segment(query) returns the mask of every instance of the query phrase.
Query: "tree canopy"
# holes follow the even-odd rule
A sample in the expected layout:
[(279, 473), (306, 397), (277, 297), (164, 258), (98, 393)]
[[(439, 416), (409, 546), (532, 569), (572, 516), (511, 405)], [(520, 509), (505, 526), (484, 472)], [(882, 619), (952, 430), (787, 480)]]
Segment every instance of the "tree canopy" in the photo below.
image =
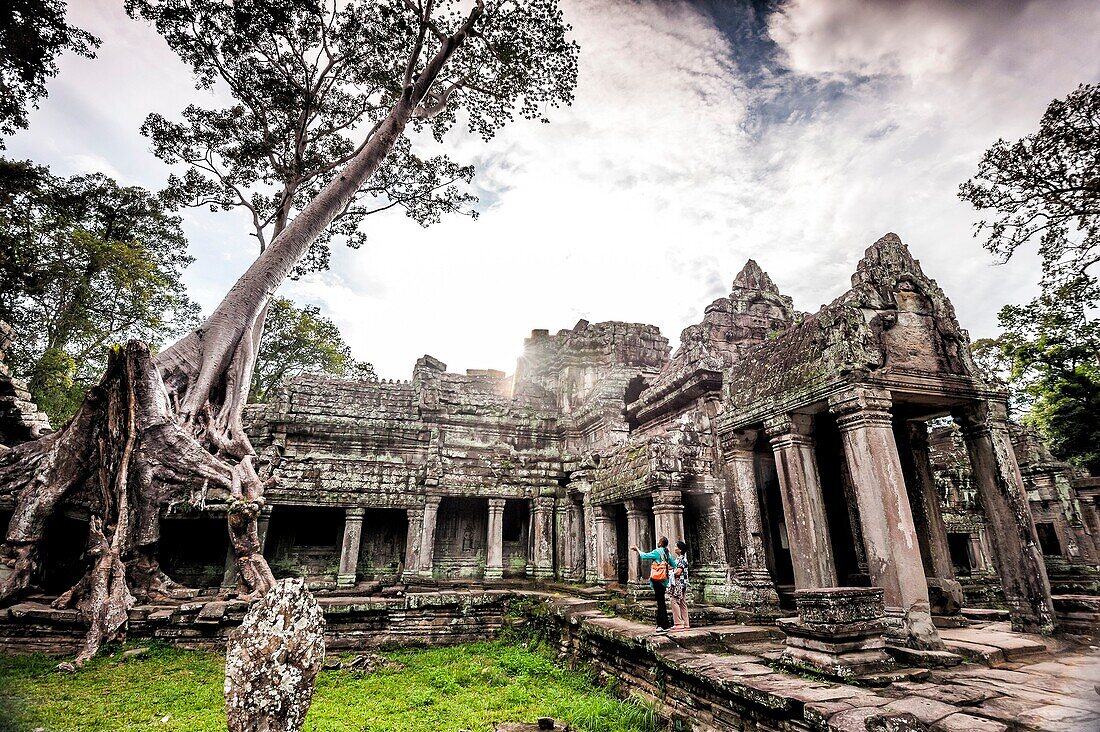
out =
[(28, 107), (37, 108), (38, 101), (47, 95), (45, 83), (58, 73), (57, 58), (65, 49), (86, 57), (93, 57), (100, 40), (65, 21), (66, 4), (64, 0), (5, 0), (5, 12), (0, 12), (0, 150), (5, 146), (2, 138), (28, 126)]
[(1063, 99), (1052, 101), (1040, 121), (1038, 131), (1013, 142), (1000, 139), (984, 153), (975, 176), (960, 186), (959, 197), (989, 215), (977, 223), (975, 236), (985, 236), (984, 247), (1005, 261), (1027, 242), (1036, 241), (1043, 260), (1044, 271), (1052, 275), (1083, 273), (1100, 260), (1100, 85), (1083, 84)]
[[(148, 115), (141, 132), (152, 140), (155, 154), (168, 163), (185, 166), (183, 174), (170, 176), (167, 194), (175, 205), (245, 210), (261, 251), (362, 146), (363, 134), (384, 114), (400, 91), (399, 79), (380, 66), (381, 54), (396, 52), (395, 44), (412, 26), (400, 4), (311, 0), (244, 0), (229, 4), (216, 0), (127, 0), (128, 13), (153, 21), (169, 44), (194, 71), (199, 88), (224, 87), (233, 96), (233, 104), (220, 108), (186, 107), (182, 120), (172, 121), (158, 113)], [(357, 248), (367, 239), (360, 222), (368, 215), (397, 208), (425, 227), (451, 212), (477, 216), (471, 206), (478, 199), (468, 190), (474, 168), (453, 163), (446, 155), (417, 156), (408, 138), (402, 137), (374, 175), (342, 209), (297, 265), (295, 275), (327, 268), (333, 238)], [(382, 41), (396, 28), (398, 38)]]
[(197, 320), (197, 308), (187, 296), (180, 276), (190, 260), (178, 217), (168, 214), (156, 197), (139, 187), (122, 187), (102, 174), (60, 178), (31, 163), (0, 160), (0, 317), (14, 327), (17, 333), (9, 357), (13, 371), (28, 380), (31, 393), (56, 426), (72, 415), (104, 368), (106, 347), (135, 337), (156, 345), (191, 328)]
[(369, 363), (354, 359), (337, 326), (315, 306), (296, 307), (289, 299), (278, 297), (272, 300), (269, 306), (264, 334), (260, 344), (253, 373), (250, 400), (266, 402), (273, 391), (284, 379), (308, 373), (326, 374), (353, 379), (372, 380), (376, 378), (373, 366)]

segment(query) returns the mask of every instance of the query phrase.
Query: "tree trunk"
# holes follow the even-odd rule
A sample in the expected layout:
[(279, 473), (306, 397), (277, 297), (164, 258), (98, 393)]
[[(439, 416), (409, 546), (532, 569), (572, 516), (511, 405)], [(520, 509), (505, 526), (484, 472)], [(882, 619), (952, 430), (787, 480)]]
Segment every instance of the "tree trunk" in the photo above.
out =
[(279, 233), (236, 283), (202, 326), (153, 358), (144, 344), (135, 341), (114, 350), (100, 383), (91, 390), (76, 415), (57, 432), (23, 445), (0, 457), (0, 492), (17, 496), (5, 548), (11, 573), (0, 587), (0, 603), (10, 602), (28, 589), (39, 571), (39, 546), (46, 522), (62, 502), (84, 506), (90, 515), (89, 552), (92, 561), (86, 575), (56, 603), (81, 609), (91, 626), (76, 661), (79, 666), (120, 631), (135, 600), (165, 595), (173, 586), (153, 558), (161, 511), (181, 502), (202, 508), (208, 499), (228, 503), (228, 530), (246, 593), (262, 596), (275, 582), (260, 549), (256, 518), (263, 505), (264, 485), (252, 467), (255, 454), (242, 425), (242, 416), (269, 299), (307, 250), (383, 162), (446, 63), (481, 13), (481, 3), (459, 32), (446, 40), (350, 163)]

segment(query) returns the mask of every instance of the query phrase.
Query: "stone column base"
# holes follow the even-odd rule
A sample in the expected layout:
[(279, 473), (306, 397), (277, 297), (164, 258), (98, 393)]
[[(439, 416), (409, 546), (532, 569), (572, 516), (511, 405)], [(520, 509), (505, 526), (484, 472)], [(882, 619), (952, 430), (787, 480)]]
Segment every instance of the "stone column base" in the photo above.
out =
[(484, 578), (487, 580), (497, 580), (503, 578), (503, 567), (486, 567), (484, 574)]
[(825, 588), (799, 591), (794, 595), (800, 616), (778, 620), (777, 625), (787, 634), (786, 647), (780, 659), (781, 663), (793, 668), (813, 671), (833, 678), (845, 680), (859, 676), (887, 671), (893, 668), (893, 660), (886, 654), (884, 636), (887, 628), (882, 588)]
[(354, 587), (357, 579), (357, 574), (337, 574), (336, 586), (342, 588)]

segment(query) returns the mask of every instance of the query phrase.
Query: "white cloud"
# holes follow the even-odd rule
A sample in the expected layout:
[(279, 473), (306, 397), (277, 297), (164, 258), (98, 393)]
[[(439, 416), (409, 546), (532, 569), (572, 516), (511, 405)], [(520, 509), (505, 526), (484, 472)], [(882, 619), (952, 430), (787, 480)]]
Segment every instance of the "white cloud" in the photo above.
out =
[[(766, 71), (746, 78), (746, 49), (764, 53), (768, 44), (747, 45), (707, 14), (681, 3), (568, 0), (564, 8), (583, 50), (576, 104), (552, 114), (553, 124), (516, 123), (488, 145), (457, 132), (445, 141), (448, 154), (478, 166), (477, 183), (492, 203), (478, 221), (454, 217), (426, 231), (399, 216), (373, 216), (366, 224), (371, 243), (360, 251), (334, 250), (332, 271), (283, 288), (294, 299), (319, 303), (337, 321), (358, 356), (374, 361), (383, 377), (408, 378), (415, 358), (429, 352), (454, 367), (511, 368), (530, 328), (568, 328), (579, 318), (657, 323), (675, 346), (682, 327), (699, 319), (704, 305), (722, 294), (747, 257), (755, 257), (802, 309), (813, 309), (843, 291), (863, 249), (886, 231), (897, 231), (957, 304), (964, 327), (988, 334), (999, 305), (1031, 296), (1037, 267), (1025, 257), (999, 270), (969, 233), (975, 214), (955, 198), (956, 186), (971, 174), (983, 149), (999, 136), (1016, 137), (1033, 128), (1047, 103), (1082, 82), (1100, 79), (1100, 7), (1093, 2), (877, 2), (793, 0), (766, 26), (777, 57), (757, 59)], [(115, 0), (72, 1), (73, 21), (105, 38), (98, 61), (67, 57), (31, 130), (10, 142), (9, 152), (52, 164), (61, 174), (102, 163), (124, 179), (159, 187), (167, 174), (136, 130), (149, 110), (173, 116), (196, 98), (188, 73), (149, 27), (126, 19)], [(195, 210), (184, 221), (197, 260), (187, 277), (194, 296), (209, 311), (255, 254), (243, 217)]]

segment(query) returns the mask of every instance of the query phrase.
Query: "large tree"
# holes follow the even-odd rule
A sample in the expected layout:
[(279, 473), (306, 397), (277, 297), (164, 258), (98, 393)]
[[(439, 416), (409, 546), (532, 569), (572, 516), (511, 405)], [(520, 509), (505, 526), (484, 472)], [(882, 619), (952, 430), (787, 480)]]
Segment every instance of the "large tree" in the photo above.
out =
[(1083, 273), (1100, 260), (1100, 86), (1083, 84), (1063, 99), (1052, 101), (1040, 121), (1038, 131), (1013, 142), (1000, 139), (984, 153), (975, 175), (960, 186), (959, 197), (989, 215), (977, 223), (975, 235), (985, 237), (984, 246), (1005, 261), (1027, 242), (1037, 242), (1046, 274), (1057, 277)]
[[(259, 253), (363, 146), (363, 132), (388, 109), (400, 80), (380, 71), (367, 49), (377, 42), (378, 17), (394, 10), (383, 3), (280, 0), (238, 0), (230, 5), (220, 0), (126, 0), (128, 13), (154, 22), (173, 50), (193, 69), (199, 89), (220, 88), (230, 92), (232, 105), (212, 108), (189, 105), (178, 122), (152, 112), (140, 130), (151, 139), (156, 156), (184, 170), (170, 177), (166, 197), (177, 205), (244, 211)], [(370, 214), (398, 208), (425, 227), (449, 213), (477, 214), (468, 206), (477, 200), (465, 187), (473, 176), (473, 166), (460, 166), (441, 154), (426, 158), (414, 155), (409, 138), (401, 136), (373, 174), (312, 243), (293, 271), (294, 276), (327, 268), (334, 237), (357, 249), (367, 239), (360, 222)], [(395, 26), (407, 31), (407, 18), (394, 16)]]
[(63, 51), (69, 50), (85, 57), (94, 57), (94, 51), (101, 41), (88, 33), (67, 23), (65, 18), (66, 4), (63, 0), (6, 0), (4, 10), (0, 15), (0, 150), (4, 147), (2, 138), (28, 126), (27, 107), (37, 108), (38, 101), (46, 95), (46, 81), (58, 73), (57, 58)]
[(328, 318), (322, 316), (316, 306), (297, 307), (289, 299), (278, 297), (270, 301), (265, 329), (260, 344), (252, 377), (250, 396), (251, 401), (267, 401), (272, 392), (284, 379), (308, 373), (324, 374), (353, 379), (374, 380), (376, 376), (372, 364), (355, 359), (336, 325)]
[[(360, 127), (361, 140), (347, 160), (271, 241), (200, 327), (154, 357), (142, 343), (133, 341), (114, 352), (103, 377), (71, 420), (60, 431), (9, 452), (0, 468), (0, 486), (18, 496), (7, 538), (12, 570), (0, 589), (0, 598), (10, 599), (29, 587), (38, 570), (38, 549), (45, 521), (62, 501), (81, 501), (89, 508), (91, 569), (58, 603), (79, 605), (92, 622), (77, 662), (83, 662), (120, 628), (137, 595), (156, 595), (169, 583), (153, 559), (160, 510), (167, 504), (225, 498), (229, 504), (229, 531), (244, 588), (254, 594), (266, 592), (275, 581), (259, 547), (255, 518), (263, 504), (264, 485), (253, 468), (254, 453), (240, 420), (256, 355), (255, 326), (273, 294), (319, 238), (379, 172), (409, 129), (430, 129), (438, 140), (461, 118), (470, 130), (487, 138), (516, 115), (543, 120), (549, 107), (570, 102), (577, 71), (577, 50), (555, 0), (442, 1), (384, 0), (339, 5), (332, 22), (355, 30), (350, 42), (315, 48), (312, 36), (279, 39), (283, 61), (309, 69), (329, 56), (359, 69), (372, 102)], [(231, 22), (250, 33), (267, 34), (278, 13), (320, 12), (321, 1), (275, 0), (233, 3), (166, 0), (142, 3), (143, 12), (170, 42), (179, 33), (201, 39), (210, 27)]]
[(155, 345), (185, 332), (197, 323), (197, 307), (188, 299), (180, 274), (191, 261), (178, 216), (169, 215), (157, 197), (138, 187), (122, 187), (102, 174), (60, 178), (33, 164), (0, 159), (0, 317), (14, 327), (16, 336), (8, 357), (14, 372), (27, 379), (32, 395), (56, 426), (71, 417), (104, 369), (106, 346), (136, 338)]

